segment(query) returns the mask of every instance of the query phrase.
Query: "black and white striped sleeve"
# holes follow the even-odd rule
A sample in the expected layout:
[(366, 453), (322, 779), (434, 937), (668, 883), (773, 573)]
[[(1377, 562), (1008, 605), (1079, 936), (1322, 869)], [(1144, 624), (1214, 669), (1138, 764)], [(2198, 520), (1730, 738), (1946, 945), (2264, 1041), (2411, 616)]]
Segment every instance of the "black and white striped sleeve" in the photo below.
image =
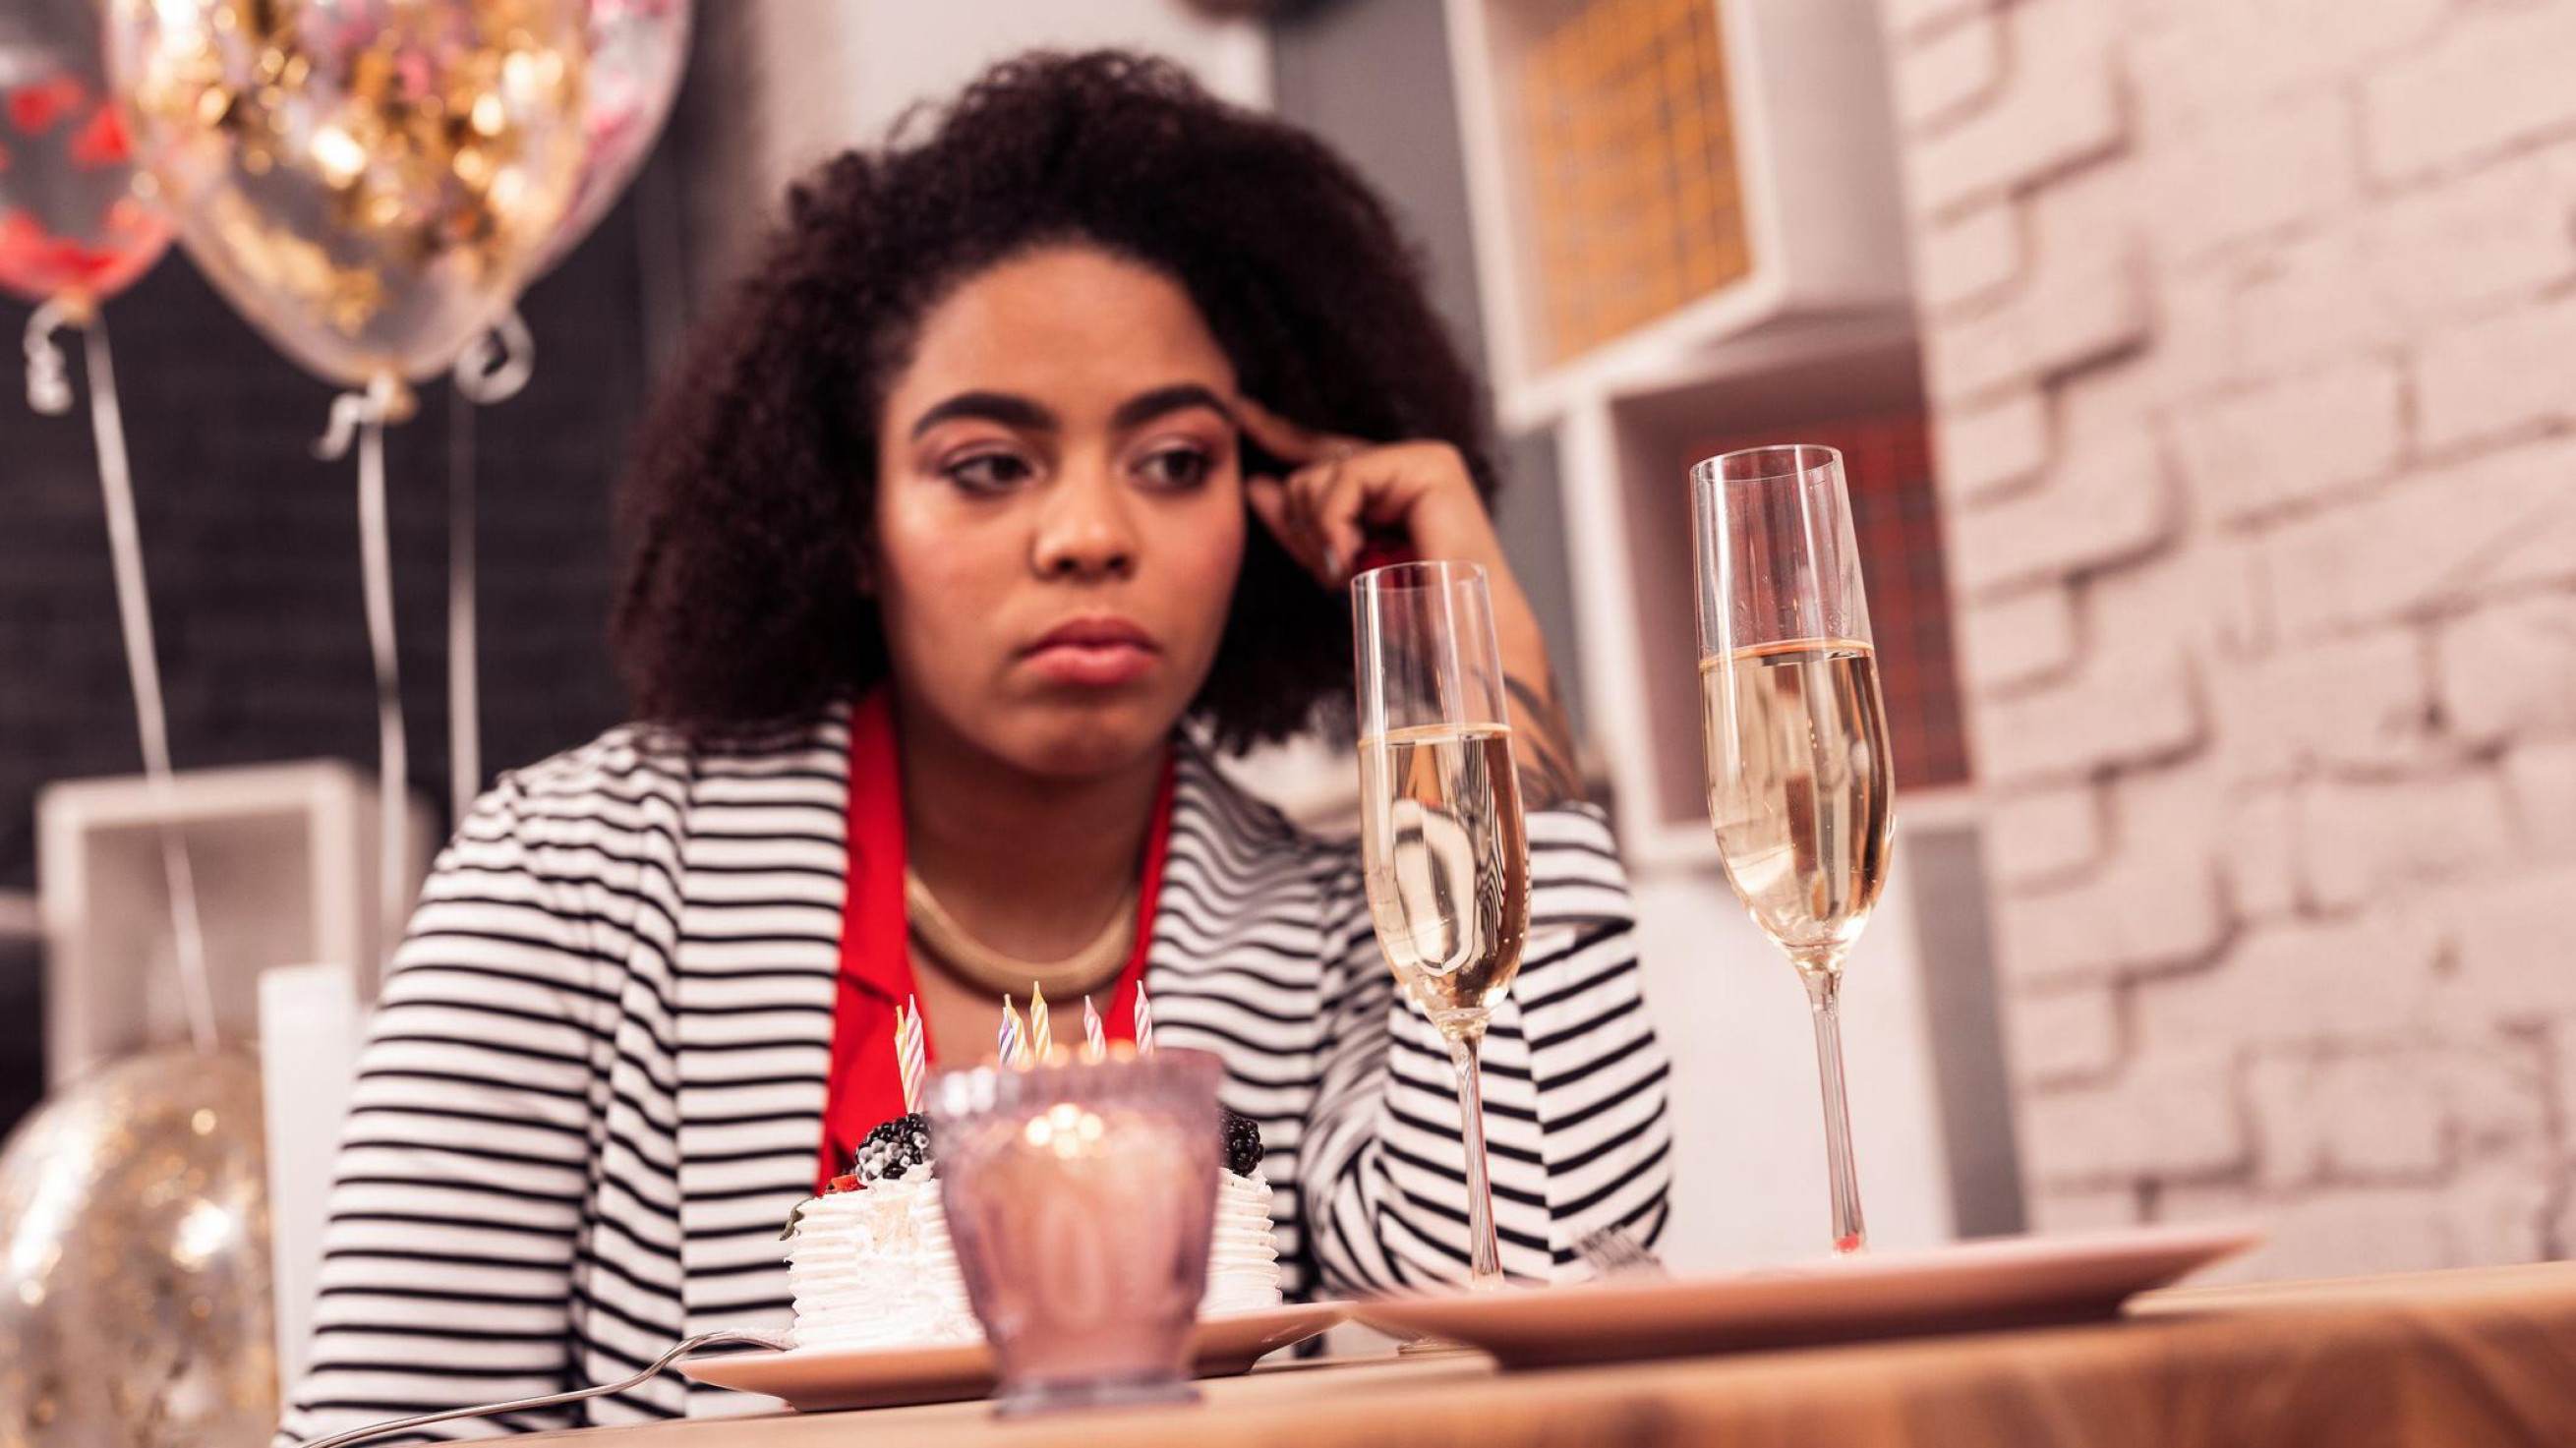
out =
[[(515, 779), (507, 778), (474, 809), (438, 862), (384, 986), (360, 1060), (333, 1183), (311, 1351), (279, 1436), (286, 1444), (387, 1418), (561, 1390), (572, 1371), (573, 1268), (582, 1233), (587, 1165), (596, 1158), (604, 1003), (615, 999), (600, 887), (622, 871), (614, 858), (582, 844), (579, 824), (541, 817)], [(567, 1415), (526, 1414), (502, 1421), (448, 1423), (414, 1438), (460, 1438), (574, 1425)]]
[[(1641, 995), (1629, 893), (1610, 830), (1598, 810), (1575, 805), (1530, 814), (1531, 932), (1521, 972), (1493, 1017), (1483, 1055), (1483, 1095), (1498, 1239), (1505, 1272), (1528, 1280), (1573, 1275), (1575, 1238), (1601, 1225), (1626, 1224), (1651, 1243), (1666, 1223), (1671, 1171), (1669, 1067)], [(1463, 1131), (1448, 1049), (1426, 1015), (1399, 992), (1377, 947), (1355, 857), (1327, 895), (1323, 1073), (1300, 1170), (1315, 1256), (1327, 1295), (1464, 1279), (1470, 1259)]]

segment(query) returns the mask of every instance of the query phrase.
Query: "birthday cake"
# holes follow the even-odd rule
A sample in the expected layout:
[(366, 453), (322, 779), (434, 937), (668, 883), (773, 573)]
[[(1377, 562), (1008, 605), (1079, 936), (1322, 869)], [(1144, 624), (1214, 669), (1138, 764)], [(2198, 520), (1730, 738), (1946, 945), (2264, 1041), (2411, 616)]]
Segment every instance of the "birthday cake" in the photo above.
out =
[[(885, 1348), (971, 1341), (981, 1337), (948, 1234), (926, 1120), (916, 1113), (885, 1122), (857, 1150), (851, 1171), (799, 1207), (787, 1230), (796, 1347)], [(1282, 1300), (1271, 1210), (1272, 1192), (1260, 1171), (1263, 1148), (1256, 1125), (1247, 1118), (1221, 1108), (1224, 1151), (1201, 1316), (1276, 1308)]]

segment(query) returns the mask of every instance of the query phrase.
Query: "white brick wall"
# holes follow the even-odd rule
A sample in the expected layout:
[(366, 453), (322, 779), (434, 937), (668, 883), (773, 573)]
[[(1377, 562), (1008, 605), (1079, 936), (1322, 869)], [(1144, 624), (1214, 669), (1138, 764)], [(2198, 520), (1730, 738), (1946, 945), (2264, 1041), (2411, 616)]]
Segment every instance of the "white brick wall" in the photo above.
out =
[[(2422, 444), (2428, 449), (2445, 448), (2525, 427), (2576, 419), (2576, 296), (2549, 305), (2516, 309), (2430, 338), (2417, 355), (2415, 378), (2418, 418)], [(2570, 54), (2570, 69), (2576, 72), (2576, 54)]]
[(2120, 53), (2133, 80), (2131, 92), (2143, 128), (2151, 135), (2227, 128), (2249, 111), (2286, 94), (2335, 87), (2362, 65), (2420, 44), (2435, 29), (2452, 0), (2244, 0), (2237, 4), (2196, 2), (2161, 6), (2121, 39)]
[(2242, 781), (2272, 781), (2325, 770), (2397, 768), (2419, 757), (2431, 734), (2432, 702), (2423, 642), (2409, 630), (2382, 629), (2248, 658), (2230, 658), (2219, 667), (2215, 689), (2222, 748), (2231, 760), (2231, 775)]
[(2441, 702), (2449, 727), (2465, 739), (2481, 742), (2531, 736), (2576, 736), (2576, 594), (2554, 593), (2505, 603), (2467, 615), (2440, 630), (2438, 657)]
[(1963, 636), (1968, 680), (1983, 689), (2000, 690), (2030, 684), (2065, 670), (2076, 658), (2079, 645), (2073, 602), (2062, 589), (2042, 587), (1966, 607), (1953, 620)]
[(2177, 652), (2159, 656), (2093, 661), (2083, 676), (2029, 692), (1981, 697), (1969, 711), (1968, 722), (1975, 774), (1997, 788), (2081, 779), (2098, 768), (2145, 764), (2195, 748), (2205, 731), (2197, 687), (2187, 661)]
[[(1927, 213), (1949, 212), (1968, 202), (2005, 192), (2059, 168), (2114, 148), (2123, 127), (2109, 43), (2106, 7), (2091, 0), (2027, 0), (1998, 16), (1982, 16), (1965, 23), (1978, 30), (1999, 27), (2006, 76), (1984, 103), (1907, 147), (1908, 184), (1913, 203)], [(1900, 74), (1921, 50), (1956, 44), (1949, 36), (1933, 33), (1895, 51)], [(1916, 9), (1905, 0), (1889, 0), (1898, 10)]]
[(2056, 577), (2140, 556), (2168, 538), (2175, 523), (2170, 487), (2151, 437), (2137, 433), (2069, 455), (2050, 471), (2040, 487), (1957, 508), (1947, 519), (1951, 575), (1963, 596), (1973, 598), (2044, 578)]
[(1910, 127), (1928, 126), (1958, 112), (1991, 92), (2003, 78), (2003, 55), (1999, 29), (1988, 25), (1954, 26), (1905, 51), (1894, 73), (1900, 122)]
[[(2139, 849), (2120, 852), (2090, 881), (2053, 890), (2015, 892), (2006, 899), (1997, 921), (2006, 979), (2045, 988), (2071, 977), (2105, 979), (2126, 970), (2149, 971), (2202, 960), (2226, 938), (2227, 925), (2218, 895), (2216, 864), (2203, 860), (2184, 861)], [(2186, 867), (2199, 866), (2197, 879)]]
[(2047, 400), (2035, 386), (1979, 406), (1946, 408), (1936, 420), (1934, 442), (1944, 495), (1960, 502), (1974, 502), (2030, 481), (2048, 461), (2051, 445)]
[(2568, 217), (2576, 211), (2576, 147), (2562, 145), (2519, 154), (2435, 183), (2378, 196), (2363, 217), (2360, 239), (2369, 262), (2370, 285), (2416, 327), (2431, 327), (2522, 298), (2576, 274), (2576, 250), (2568, 246)]
[[(2528, 744), (2515, 747), (2502, 760), (2510, 796), (2516, 806), (2518, 830), (2538, 858), (2576, 858), (2576, 742), (2553, 744)], [(2571, 1083), (2576, 1083), (2576, 1071), (2569, 1072)]]
[(2301, 880), (2294, 833), (2297, 826), (2294, 797), (2288, 789), (2245, 788), (2240, 785), (2229, 797), (2218, 843), (2224, 885), (2236, 916), (2242, 922), (2267, 922), (2299, 911), (2309, 898)]
[(2114, 988), (2097, 984), (2078, 985), (2026, 995), (2012, 1018), (2009, 1045), (2013, 1079), (2040, 1088), (2076, 1083), (2100, 1076), (2117, 1068), (2121, 1055), (2120, 1005)]
[(2255, 1178), (2260, 1186), (2277, 1189), (2334, 1180), (2422, 1180), (2439, 1176), (2446, 1157), (2446, 1121), (2440, 1098), (2427, 1087), (2423, 1063), (2391, 1049), (2315, 1056), (2306, 1052), (2256, 1057), (2248, 1073), (2249, 1099), (2256, 1137)]
[(2516, 141), (2576, 133), (2576, 85), (2570, 85), (2570, 56), (2576, 56), (2576, 11), (2561, 3), (2464, 7), (2434, 44), (2417, 53), (2394, 57), (2361, 78), (2366, 148), (2377, 176), (2399, 182), (2437, 167), (2469, 164)]
[(2492, 770), (2476, 769), (2401, 779), (2319, 780), (2301, 790), (2297, 846), (2315, 899), (2328, 910), (2361, 906), (2420, 884), (2491, 870), (2509, 863), (2514, 844), (2503, 780)]
[(2020, 280), (1984, 307), (1955, 315), (1929, 335), (1931, 387), (1946, 399), (1973, 400), (2014, 384), (2064, 373), (2114, 355), (2142, 340), (2152, 321), (2128, 214), (2137, 199), (2136, 179), (2115, 166), (2085, 179), (2044, 189), (2020, 207), (2027, 217), (2028, 253)]
[(2250, 112), (2199, 129), (2153, 150), (2145, 174), (2145, 197), (2157, 218), (2146, 239), (2167, 261), (2189, 263), (2217, 248), (2351, 207), (2362, 186), (2350, 100), (2341, 90), (2319, 89), (2249, 107)]
[(1990, 294), (2021, 276), (2024, 258), (2017, 209), (2001, 202), (1928, 227), (1919, 234), (1913, 269), (1917, 298), (1927, 311), (1946, 311)]
[(2132, 1062), (2119, 1078), (2106, 1084), (2027, 1092), (2018, 1103), (2024, 1170), (2045, 1189), (2160, 1178), (2184, 1178), (2240, 1172), (2248, 1159), (2250, 1136), (2234, 1076), (2223, 1056), (2212, 1054)]
[(1883, 0), (1898, 79), (1921, 314), (2032, 1221), (2045, 1230), (2200, 1216), (2267, 1216), (2277, 1236), (2240, 1274), (2348, 1272), (2576, 1254), (2576, 0), (2019, 0)]
[(2078, 785), (1996, 797), (1985, 810), (1984, 865), (1990, 876), (2016, 887), (2064, 884), (2099, 863), (2106, 845), (2102, 805), (2091, 785)]
[(2269, 539), (2273, 601), (2280, 625), (2295, 638), (2408, 616), (2455, 611), (2512, 584), (2562, 584), (2576, 579), (2576, 439), (2553, 439), (2479, 455), (2464, 463), (2414, 476), (2352, 504), (2288, 521)]
[(2437, 907), (2455, 942), (2453, 960), (2460, 1007), (2502, 1023), (2538, 1026), (2561, 1017), (2576, 1017), (2576, 970), (2567, 969), (2564, 942), (2569, 901), (2576, 900), (2576, 869), (2561, 865), (2547, 872), (2531, 872), (2485, 884), (2472, 884), (2443, 895)]
[(2196, 504), (2214, 523), (2239, 523), (2386, 475), (2400, 460), (2405, 411), (2404, 379), (2393, 360), (2365, 356), (2208, 399), (2196, 406), (2177, 408), (2173, 424), (2177, 455)]

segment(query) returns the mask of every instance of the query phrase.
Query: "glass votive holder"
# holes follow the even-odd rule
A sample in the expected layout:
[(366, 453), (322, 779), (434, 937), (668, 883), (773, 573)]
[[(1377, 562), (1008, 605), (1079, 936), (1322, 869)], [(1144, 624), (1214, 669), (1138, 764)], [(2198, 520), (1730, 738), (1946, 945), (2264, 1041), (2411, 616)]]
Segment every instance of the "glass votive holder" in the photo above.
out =
[(1220, 1164), (1217, 1058), (1205, 1052), (1166, 1048), (1126, 1059), (943, 1071), (934, 1076), (927, 1095), (949, 1232), (970, 1301), (996, 1354), (997, 1410), (1006, 1415), (1079, 1407), (1196, 1401), (1190, 1370), (1190, 1341), (1205, 1279)]

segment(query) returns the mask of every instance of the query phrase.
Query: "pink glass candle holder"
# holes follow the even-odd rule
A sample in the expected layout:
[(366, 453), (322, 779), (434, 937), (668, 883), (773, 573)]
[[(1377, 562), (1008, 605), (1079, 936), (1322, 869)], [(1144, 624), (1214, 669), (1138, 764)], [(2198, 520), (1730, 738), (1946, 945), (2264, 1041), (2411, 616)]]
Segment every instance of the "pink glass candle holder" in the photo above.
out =
[(1003, 1415), (1077, 1407), (1196, 1400), (1189, 1369), (1190, 1338), (1204, 1283), (1219, 1172), (1218, 1059), (1204, 1052), (1165, 1049), (1140, 1057), (1015, 1069), (987, 1067), (938, 1073), (926, 1104), (937, 1145), (946, 1218), (968, 1297), (996, 1353)]

